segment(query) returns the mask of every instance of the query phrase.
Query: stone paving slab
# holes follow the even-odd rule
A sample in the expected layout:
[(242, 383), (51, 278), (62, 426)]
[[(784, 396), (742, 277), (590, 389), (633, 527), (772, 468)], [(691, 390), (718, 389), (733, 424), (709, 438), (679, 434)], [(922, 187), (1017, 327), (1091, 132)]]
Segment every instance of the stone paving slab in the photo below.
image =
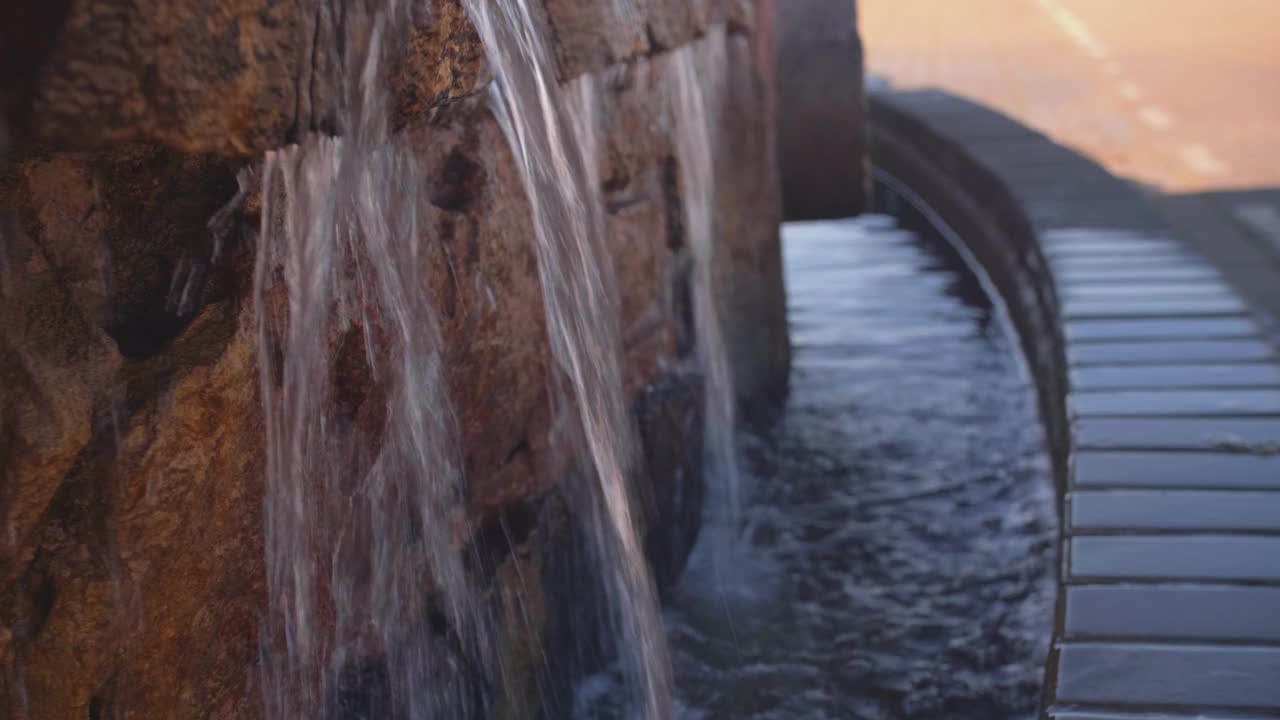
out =
[(1117, 233), (1108, 235), (1086, 234), (1077, 235), (1067, 231), (1057, 231), (1057, 240), (1043, 243), (1044, 253), (1051, 260), (1071, 258), (1093, 259), (1112, 256), (1123, 257), (1133, 257), (1147, 254), (1158, 255), (1178, 254), (1187, 255), (1191, 253), (1190, 249), (1173, 240), (1132, 233)]
[[(1280, 493), (1263, 491), (1211, 490), (1120, 490), (1077, 490), (1070, 494), (1067, 513), (1069, 528), (1072, 533), (1132, 531), (1213, 531), (1280, 533)], [(1280, 602), (1272, 608), (1280, 623)]]
[(1280, 709), (1280, 648), (1196, 645), (1064, 643), (1059, 652), (1059, 673), (1056, 697), (1059, 702), (1073, 702), (1147, 704), (1158, 706), (1203, 705), (1231, 708)]
[(1243, 317), (1216, 317), (1210, 318), (1094, 319), (1068, 319), (1064, 325), (1070, 348), (1090, 343), (1132, 340), (1249, 338), (1256, 337), (1256, 326), (1250, 319)]
[(1280, 583), (1280, 537), (1239, 535), (1099, 536), (1080, 535), (1069, 538), (1068, 582), (1084, 579), (1230, 581)]
[(1216, 269), (1204, 266), (1158, 267), (1145, 267), (1136, 265), (1131, 267), (1121, 267), (1075, 270), (1070, 269), (1054, 272), (1060, 285), (1067, 286), (1078, 284), (1121, 283), (1129, 284), (1146, 281), (1216, 280), (1220, 277)]
[(1051, 257), (1049, 261), (1055, 272), (1067, 272), (1105, 270), (1119, 268), (1189, 268), (1204, 269), (1204, 260), (1181, 248), (1171, 248), (1166, 250), (1150, 250), (1139, 252), (1119, 254), (1115, 253), (1097, 253), (1089, 255), (1074, 255)]
[[(1272, 189), (1267, 191), (1208, 193), (1178, 196), (1158, 196), (1155, 200), (1156, 207), (1171, 224), (1200, 252), (1221, 269), (1231, 282), (1255, 305), (1262, 308), (1273, 332), (1280, 331), (1280, 282), (1275, 281), (1280, 272), (1280, 245), (1276, 241), (1274, 219), (1280, 211), (1280, 190)], [(1270, 208), (1270, 212), (1259, 218), (1256, 210)]]
[(1120, 390), (1103, 393), (1075, 393), (1070, 397), (1071, 410), (1079, 417), (1132, 416), (1226, 416), (1280, 416), (1280, 390), (1250, 389), (1220, 389), (1216, 390), (1165, 390), (1143, 391)]
[(1071, 639), (1108, 639), (1167, 640), (1280, 642), (1280, 587), (1180, 585), (1084, 585), (1067, 588), (1066, 616), (1064, 620), (1064, 633)]
[(1222, 712), (1199, 712), (1193, 715), (1182, 714), (1171, 715), (1166, 712), (1114, 712), (1103, 710), (1062, 710), (1058, 707), (1052, 707), (1047, 710), (1047, 716), (1054, 720), (1269, 720), (1273, 717), (1280, 717), (1280, 714), (1250, 712), (1246, 715), (1240, 715), (1230, 711)]
[(1072, 423), (1077, 449), (1141, 449), (1203, 451), (1265, 455), (1280, 454), (1280, 417), (1182, 417), (1167, 415), (1157, 416), (1083, 417)]
[(1242, 315), (1247, 311), (1247, 307), (1237, 297), (1146, 298), (1125, 297), (1102, 299), (1079, 299), (1072, 297), (1074, 288), (1069, 288), (1062, 306), (1063, 315), (1066, 319), (1168, 317), (1208, 317)]
[(1192, 363), (1225, 362), (1229, 363), (1272, 360), (1276, 354), (1270, 344), (1257, 339), (1196, 339), (1192, 340), (1162, 340), (1073, 345), (1068, 350), (1069, 361), (1075, 366), (1138, 364), (1147, 365), (1188, 364)]
[(1078, 419), (1074, 424), (1076, 447), (1080, 449), (1140, 449), (1215, 450), (1253, 454), (1280, 454), (1280, 418), (1260, 417), (1220, 417), (1194, 418), (1164, 416), (1160, 417), (1091, 417)]
[[(1062, 288), (1061, 297), (1065, 300), (1093, 300), (1109, 298), (1133, 298), (1200, 297), (1204, 296), (1217, 297), (1235, 297), (1233, 291), (1225, 284), (1218, 280), (1207, 280), (1203, 281), (1177, 281), (1113, 285), (1078, 285), (1068, 288)], [(1250, 324), (1250, 332), (1256, 335), (1256, 327)]]
[(1266, 456), (1201, 452), (1101, 451), (1077, 451), (1072, 458), (1071, 485), (1072, 489), (1152, 487), (1166, 488), (1251, 489), (1263, 488), (1280, 490), (1280, 456)]
[[(1224, 224), (1183, 202), (1182, 216), (1198, 223), (1196, 248), (1185, 243), (1185, 228), (1172, 227), (1136, 187), (1110, 176), (1096, 164), (995, 112), (943, 92), (924, 90), (872, 97), (872, 115), (920, 155), (902, 154), (905, 169), (929, 166), (970, 198), (948, 206), (995, 213), (1000, 229), (1014, 236), (1018, 282), (997, 284), (1019, 318), (1050, 307), (1065, 336), (1058, 365), (1036, 342), (1024, 343), (1030, 364), (1041, 372), (1042, 389), (1067, 396), (1069, 461), (1064, 500), (1062, 597), (1042, 716), (1064, 720), (1237, 720), (1280, 716), (1280, 372), (1271, 331), (1255, 322), (1256, 308), (1243, 298), (1279, 297), (1280, 269), (1228, 242), (1215, 249), (1215, 233), (1228, 237)], [(1006, 263), (996, 270), (1010, 272), (1007, 255), (984, 247), (982, 258)], [(1021, 227), (1034, 236), (1034, 250), (1017, 244)], [(1055, 373), (1066, 374), (1067, 388), (1051, 381)], [(1047, 282), (1055, 287), (1048, 295), (1034, 288)], [(1207, 247), (1218, 267), (1203, 259)], [(1047, 416), (1047, 427), (1064, 427)]]
[(1077, 367), (1070, 372), (1074, 389), (1087, 391), (1121, 389), (1267, 387), (1280, 387), (1280, 367), (1270, 363), (1243, 363), (1237, 364), (1206, 363), (1198, 364), (1146, 366), (1102, 365)]

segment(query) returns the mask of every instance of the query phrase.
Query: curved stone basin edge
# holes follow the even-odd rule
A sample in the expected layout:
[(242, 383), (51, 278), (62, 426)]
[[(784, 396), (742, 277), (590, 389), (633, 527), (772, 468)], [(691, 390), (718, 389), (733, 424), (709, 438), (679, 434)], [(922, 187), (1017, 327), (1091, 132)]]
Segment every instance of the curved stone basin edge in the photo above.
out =
[(893, 198), (883, 198), (910, 222), (939, 222), (963, 242), (1004, 302), (1037, 387), (1061, 511), (1060, 584), (1040, 717), (1061, 720), (1280, 717), (1280, 544), (1280, 361), (1245, 300), (1152, 207), (1142, 191), (1087, 158), (1007, 116), (938, 89), (875, 92), (868, 98), (871, 159)]

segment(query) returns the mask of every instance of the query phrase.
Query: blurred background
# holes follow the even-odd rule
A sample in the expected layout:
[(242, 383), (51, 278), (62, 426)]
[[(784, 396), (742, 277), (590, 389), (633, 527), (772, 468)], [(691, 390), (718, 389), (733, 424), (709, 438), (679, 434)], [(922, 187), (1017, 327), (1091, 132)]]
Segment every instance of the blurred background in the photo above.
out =
[(863, 0), (859, 6), (870, 89), (937, 87), (991, 106), (1098, 160), (1112, 172), (1148, 186), (1160, 210), (1273, 317), (1280, 314), (1280, 291), (1271, 280), (1280, 264), (1280, 3), (1273, 0), (926, 0)]

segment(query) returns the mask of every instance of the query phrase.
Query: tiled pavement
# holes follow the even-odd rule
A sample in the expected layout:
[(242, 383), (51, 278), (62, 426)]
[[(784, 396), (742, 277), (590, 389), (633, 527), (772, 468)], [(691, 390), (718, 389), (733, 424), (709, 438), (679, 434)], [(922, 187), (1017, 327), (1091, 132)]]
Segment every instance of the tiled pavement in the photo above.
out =
[[(915, 118), (933, 138), (946, 140), (1000, 181), (1025, 214), (1056, 288), (1069, 382), (1070, 461), (1064, 500), (1062, 592), (1047, 685), (1046, 717), (1061, 720), (1213, 719), (1280, 717), (1280, 357), (1235, 284), (1182, 239), (1166, 213), (1154, 211), (1143, 194), (1079, 155), (992, 111), (938, 92), (922, 91), (882, 96), (877, 100)], [(1280, 268), (1256, 282), (1280, 287)]]
[(1257, 309), (1262, 311), (1264, 327), (1273, 339), (1280, 339), (1280, 189), (1245, 191), (1228, 191), (1188, 194), (1152, 195), (1153, 203), (1165, 220), (1201, 254), (1219, 268), (1226, 279)]

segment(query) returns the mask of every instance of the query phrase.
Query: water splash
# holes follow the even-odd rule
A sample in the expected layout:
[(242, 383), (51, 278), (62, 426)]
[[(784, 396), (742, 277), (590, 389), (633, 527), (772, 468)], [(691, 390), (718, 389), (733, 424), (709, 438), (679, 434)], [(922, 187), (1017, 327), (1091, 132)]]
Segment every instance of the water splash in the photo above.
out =
[(642, 550), (627, 480), (634, 468), (635, 442), (624, 402), (616, 312), (610, 292), (610, 272), (599, 245), (604, 237), (599, 189), (584, 149), (595, 143), (598, 130), (587, 109), (593, 107), (594, 83), (588, 79), (574, 86), (578, 95), (574, 112), (553, 75), (550, 56), (526, 0), (467, 0), (466, 5), (494, 71), (493, 105), (516, 160), (532, 210), (540, 276), (553, 355), (568, 383), (596, 482), (590, 497), (579, 499), (588, 527), (594, 530), (602, 569), (610, 575), (608, 595), (638, 713), (649, 718), (671, 717), (671, 674), (665, 635), (652, 582)]
[(345, 50), (335, 49), (341, 70), (340, 137), (309, 135), (300, 144), (267, 153), (262, 172), (262, 214), (254, 292), (261, 393), (267, 433), (265, 531), (269, 600), (263, 623), (261, 669), (266, 715), (273, 718), (374, 717), (423, 718), (480, 716), (496, 676), (487, 627), (491, 623), (467, 576), (459, 549), (462, 486), (455, 426), (443, 374), (440, 331), (425, 287), (425, 231), (419, 220), (424, 175), (413, 152), (390, 135), (385, 90), (379, 83), (379, 65), (412, 19), (413, 7), (394, 1), (370, 11), (357, 4), (344, 10)]

